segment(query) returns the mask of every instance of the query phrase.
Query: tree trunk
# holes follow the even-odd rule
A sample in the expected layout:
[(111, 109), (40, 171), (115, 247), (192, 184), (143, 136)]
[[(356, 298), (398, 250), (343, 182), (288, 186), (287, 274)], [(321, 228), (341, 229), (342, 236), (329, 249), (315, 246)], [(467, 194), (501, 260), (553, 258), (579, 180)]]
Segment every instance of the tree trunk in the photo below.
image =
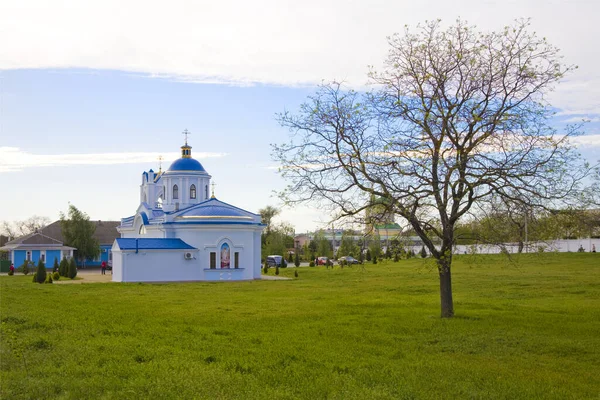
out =
[(522, 253), (524, 248), (524, 242), (521, 240), (519, 240), (518, 243), (518, 253)]
[(438, 260), (438, 267), (440, 283), (441, 316), (443, 318), (450, 318), (454, 316), (453, 299), (452, 294), (451, 277), (450, 262), (445, 260)]

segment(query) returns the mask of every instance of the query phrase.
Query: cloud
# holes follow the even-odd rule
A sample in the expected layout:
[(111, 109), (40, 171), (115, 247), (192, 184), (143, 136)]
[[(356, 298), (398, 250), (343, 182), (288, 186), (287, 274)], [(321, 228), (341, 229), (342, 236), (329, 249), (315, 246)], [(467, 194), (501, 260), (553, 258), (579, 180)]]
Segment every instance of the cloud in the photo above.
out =
[(570, 138), (570, 142), (574, 144), (583, 149), (586, 149), (590, 147), (600, 147), (600, 134), (590, 134), (586, 135), (576, 136)]
[(580, 116), (576, 117), (572, 117), (561, 121), (559, 122), (568, 123), (580, 123), (583, 121), (587, 121), (591, 123), (600, 122), (600, 117), (595, 117)]
[[(156, 164), (160, 155), (166, 160), (172, 160), (180, 157), (180, 153), (137, 152), (109, 153), (75, 154), (34, 154), (23, 151), (19, 148), (13, 147), (0, 147), (0, 173), (15, 172), (30, 168), (43, 167), (57, 167), (74, 166), (97, 165), (109, 165), (128, 164), (149, 163)], [(203, 159), (206, 158), (225, 157), (228, 153), (208, 153), (197, 152), (196, 156)], [(168, 168), (168, 162), (163, 165)]]

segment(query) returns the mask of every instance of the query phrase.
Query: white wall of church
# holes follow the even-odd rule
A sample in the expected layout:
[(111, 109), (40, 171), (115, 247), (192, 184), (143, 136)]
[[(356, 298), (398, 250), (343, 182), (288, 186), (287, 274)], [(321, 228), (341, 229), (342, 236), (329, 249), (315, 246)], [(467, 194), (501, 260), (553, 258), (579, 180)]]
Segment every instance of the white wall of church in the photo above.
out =
[[(197, 256), (196, 251), (186, 250), (175, 250), (171, 251), (161, 250), (141, 250), (137, 253), (130, 251), (116, 251), (114, 257), (120, 258), (121, 262), (117, 263), (113, 268), (119, 268), (113, 271), (113, 281), (126, 282), (146, 282), (169, 281), (188, 281), (203, 280), (204, 272), (197, 261)], [(192, 252), (196, 259), (186, 260), (183, 255), (187, 252)]]

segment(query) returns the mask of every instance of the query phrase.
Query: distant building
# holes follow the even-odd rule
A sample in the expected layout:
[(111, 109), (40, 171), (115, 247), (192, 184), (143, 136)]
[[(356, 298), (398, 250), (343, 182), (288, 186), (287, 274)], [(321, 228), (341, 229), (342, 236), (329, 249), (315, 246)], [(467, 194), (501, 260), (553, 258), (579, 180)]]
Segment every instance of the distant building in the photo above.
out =
[[(21, 266), (26, 259), (36, 264), (40, 260), (46, 264), (46, 268), (52, 268), (55, 259), (60, 262), (64, 258), (76, 257), (76, 248), (65, 245), (65, 241), (61, 231), (60, 221), (56, 221), (51, 224), (32, 233), (7, 242), (0, 249), (9, 252), (9, 258), (16, 267)], [(118, 221), (91, 221), (96, 227), (94, 238), (99, 242), (101, 251), (100, 255), (94, 259), (87, 259), (84, 266), (98, 266), (104, 261), (108, 262), (112, 259), (111, 248), (113, 242), (119, 235), (116, 229), (120, 222)]]

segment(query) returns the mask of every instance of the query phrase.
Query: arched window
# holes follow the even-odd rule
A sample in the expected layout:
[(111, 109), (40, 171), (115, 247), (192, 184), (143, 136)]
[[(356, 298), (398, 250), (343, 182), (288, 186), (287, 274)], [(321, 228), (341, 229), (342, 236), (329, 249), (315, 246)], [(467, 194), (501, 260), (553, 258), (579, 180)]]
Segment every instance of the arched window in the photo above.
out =
[(196, 199), (196, 187), (193, 183), (190, 188), (190, 199)]
[(178, 187), (179, 186), (175, 185), (173, 187), (173, 199), (178, 199)]
[(221, 268), (224, 268), (229, 269), (230, 267), (230, 246), (226, 243), (224, 243), (221, 247)]

